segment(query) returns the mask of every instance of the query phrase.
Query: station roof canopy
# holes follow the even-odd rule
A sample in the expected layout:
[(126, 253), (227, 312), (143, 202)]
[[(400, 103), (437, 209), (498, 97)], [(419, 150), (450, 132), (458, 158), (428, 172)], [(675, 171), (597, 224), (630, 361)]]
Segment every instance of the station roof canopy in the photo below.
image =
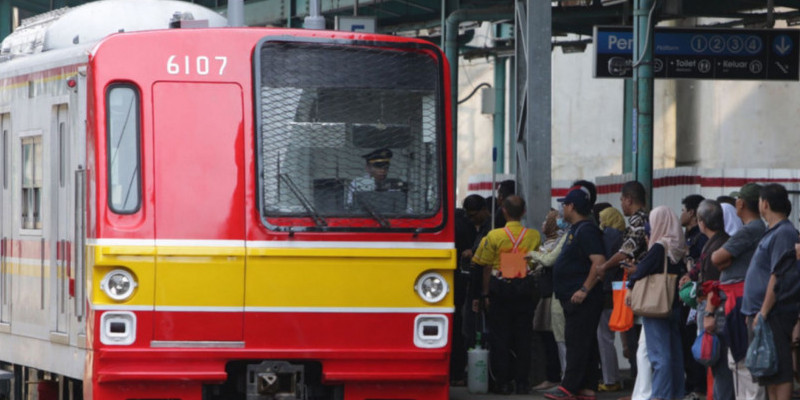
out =
[[(327, 18), (328, 27), (333, 28), (335, 16), (375, 16), (379, 32), (435, 37), (439, 35), (444, 6), (446, 16), (457, 9), (512, 9), (515, 2), (507, 0), (320, 0), (323, 14)], [(800, 0), (660, 0), (656, 3), (661, 7), (656, 14), (659, 21), (694, 17), (722, 18), (721, 26), (769, 27), (775, 19), (787, 20), (789, 25), (800, 24)], [(575, 34), (590, 35), (594, 25), (629, 25), (632, 20), (632, 0), (552, 0), (553, 14), (553, 35)], [(245, 10), (245, 24), (252, 26), (284, 26), (301, 27), (304, 16), (308, 14), (309, 0), (244, 0)], [(66, 6), (74, 7), (91, 1), (85, 0), (0, 0), (0, 17), (7, 21), (12, 14), (12, 8), (17, 8), (19, 19)], [(228, 0), (186, 0), (224, 12)], [(531, 1), (551, 1), (547, 0), (526, 0)]]

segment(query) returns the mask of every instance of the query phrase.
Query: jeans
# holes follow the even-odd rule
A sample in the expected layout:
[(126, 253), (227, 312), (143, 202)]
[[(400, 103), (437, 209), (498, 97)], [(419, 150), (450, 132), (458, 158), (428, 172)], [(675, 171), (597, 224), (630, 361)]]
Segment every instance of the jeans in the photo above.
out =
[(643, 325), (646, 335), (647, 352), (653, 368), (652, 391), (651, 399), (676, 399), (684, 397), (684, 380), (682, 343), (679, 328), (681, 321), (681, 310), (676, 306), (668, 318), (643, 318)]

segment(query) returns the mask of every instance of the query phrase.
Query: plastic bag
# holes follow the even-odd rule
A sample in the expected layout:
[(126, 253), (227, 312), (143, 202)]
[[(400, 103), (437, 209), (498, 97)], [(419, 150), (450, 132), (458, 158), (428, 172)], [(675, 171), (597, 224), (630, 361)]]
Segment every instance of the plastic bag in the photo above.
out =
[(719, 338), (715, 335), (704, 331), (699, 335), (697, 337), (691, 349), (694, 359), (699, 363), (705, 366), (711, 366), (715, 364), (719, 358), (720, 354), (719, 347), (720, 347)]
[(767, 377), (777, 374), (778, 365), (776, 352), (772, 330), (759, 312), (759, 317), (753, 331), (753, 338), (751, 344), (749, 345), (745, 359), (745, 365), (755, 378)]
[(691, 308), (696, 308), (697, 304), (697, 283), (693, 281), (689, 281), (679, 288), (679, 296), (682, 302), (686, 305)]
[(623, 277), (623, 281), (618, 281), (612, 282), (613, 310), (609, 320), (609, 330), (617, 332), (624, 332), (633, 327), (634, 321), (634, 315), (632, 310), (626, 303), (625, 299), (627, 291), (626, 283), (627, 279), (627, 271)]

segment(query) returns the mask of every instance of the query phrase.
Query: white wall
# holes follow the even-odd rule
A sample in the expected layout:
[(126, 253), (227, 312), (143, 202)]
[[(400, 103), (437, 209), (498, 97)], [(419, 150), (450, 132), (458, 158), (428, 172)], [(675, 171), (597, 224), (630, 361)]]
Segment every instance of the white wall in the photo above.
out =
[[(459, 205), (467, 195), (467, 186), (469, 177), (478, 174), (492, 174), (493, 120), (493, 115), (481, 114), (481, 95), (480, 90), (471, 99), (458, 106), (458, 119), (457, 158), (456, 162), (457, 174), (457, 189), (456, 198)], [(476, 87), (481, 83), (486, 82), (494, 87), (494, 60), (480, 59), (468, 61), (461, 58), (459, 64), (459, 100), (465, 98)]]
[[(592, 77), (593, 51), (590, 44), (584, 53), (564, 54), (557, 47), (552, 53), (552, 174), (554, 180), (592, 179), (596, 176), (622, 173), (623, 106), (624, 84), (622, 79), (596, 79)], [(459, 106), (458, 125), (458, 189), (457, 198), (459, 202), (467, 195), (467, 181), (471, 175), (491, 173), (491, 152), (493, 140), (492, 116), (480, 113), (480, 94), (476, 94), (473, 98)], [(654, 92), (655, 108), (654, 131), (654, 168), (669, 168), (675, 166), (675, 135), (676, 129), (675, 84), (670, 81), (656, 81)], [(459, 63), (459, 98), (463, 100), (479, 83), (486, 82), (494, 85), (494, 61), (484, 59), (468, 61), (462, 59)], [(507, 112), (511, 112), (510, 104), (507, 100)]]
[(795, 82), (721, 81), (703, 81), (696, 84), (696, 95), (699, 100), (695, 102), (701, 116), (695, 132), (689, 132), (696, 136), (699, 144), (699, 158), (694, 166), (707, 168), (800, 168), (800, 160), (796, 155), (796, 150), (800, 144), (800, 135), (796, 135), (800, 114), (800, 84)]

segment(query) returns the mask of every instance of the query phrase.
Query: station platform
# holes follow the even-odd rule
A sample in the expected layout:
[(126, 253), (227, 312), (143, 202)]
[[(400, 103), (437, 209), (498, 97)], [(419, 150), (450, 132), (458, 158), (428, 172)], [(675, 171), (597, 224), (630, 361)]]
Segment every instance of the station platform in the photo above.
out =
[[(449, 400), (546, 400), (541, 392), (535, 392), (525, 395), (503, 395), (491, 393), (485, 394), (473, 394), (468, 392), (467, 387), (451, 387)], [(613, 392), (598, 392), (598, 400), (615, 400), (623, 398), (630, 398), (632, 390), (632, 384), (619, 391)]]

